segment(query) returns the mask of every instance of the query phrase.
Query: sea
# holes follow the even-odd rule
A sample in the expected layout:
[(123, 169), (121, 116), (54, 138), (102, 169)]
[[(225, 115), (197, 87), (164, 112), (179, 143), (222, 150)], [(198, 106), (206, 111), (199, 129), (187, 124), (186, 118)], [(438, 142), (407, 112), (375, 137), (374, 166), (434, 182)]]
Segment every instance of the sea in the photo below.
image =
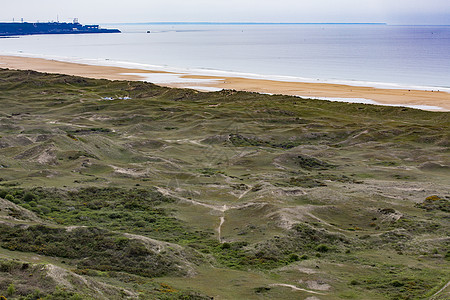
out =
[(450, 26), (393, 26), (385, 24), (264, 24), (166, 23), (147, 23), (143, 24), (101, 24), (106, 28), (119, 28), (122, 34), (39, 35), (0, 39), (0, 54), (36, 57), (97, 65), (118, 66), (152, 70), (162, 70), (203, 75), (234, 76), (290, 81), (335, 83), (390, 88), (403, 88), (450, 91)]

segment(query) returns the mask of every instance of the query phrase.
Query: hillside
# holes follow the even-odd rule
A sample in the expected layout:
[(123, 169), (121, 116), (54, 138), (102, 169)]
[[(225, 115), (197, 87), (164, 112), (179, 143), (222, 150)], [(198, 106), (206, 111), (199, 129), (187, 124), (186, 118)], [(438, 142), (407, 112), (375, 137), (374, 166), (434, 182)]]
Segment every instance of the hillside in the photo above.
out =
[(429, 112), (405, 108), (331, 102), (278, 95), (266, 95), (228, 90), (210, 93), (160, 87), (149, 83), (87, 79), (79, 77), (0, 69), (0, 294), (11, 299), (221, 299), (447, 299), (450, 295), (449, 213), (450, 209), (450, 113)]

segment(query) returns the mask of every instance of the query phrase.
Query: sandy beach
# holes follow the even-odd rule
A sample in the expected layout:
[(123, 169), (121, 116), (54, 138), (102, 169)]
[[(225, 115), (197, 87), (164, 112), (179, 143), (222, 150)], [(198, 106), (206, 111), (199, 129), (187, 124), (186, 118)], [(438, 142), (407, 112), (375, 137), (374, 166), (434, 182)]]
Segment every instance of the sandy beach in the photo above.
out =
[(313, 83), (291, 82), (234, 77), (204, 76), (166, 72), (154, 70), (147, 70), (105, 66), (99, 66), (36, 58), (9, 56), (0, 56), (0, 68), (27, 70), (33, 70), (41, 72), (65, 74), (99, 79), (122, 80), (144, 80), (151, 81), (152, 76), (171, 76), (182, 80), (167, 80), (163, 82), (155, 82), (160, 85), (172, 87), (189, 88), (196, 87), (201, 90), (216, 89), (231, 89), (254, 92), (302, 96), (308, 98), (338, 98), (365, 99), (374, 101), (379, 104), (390, 105), (405, 105), (429, 110), (450, 111), (450, 93), (439, 91), (433, 91), (398, 89), (391, 89), (355, 86), (325, 83)]

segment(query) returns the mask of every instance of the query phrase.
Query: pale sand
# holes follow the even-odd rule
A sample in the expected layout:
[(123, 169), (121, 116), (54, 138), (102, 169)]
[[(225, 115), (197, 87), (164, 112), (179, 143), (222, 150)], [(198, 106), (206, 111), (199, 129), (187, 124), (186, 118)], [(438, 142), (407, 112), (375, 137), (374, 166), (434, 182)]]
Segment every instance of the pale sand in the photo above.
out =
[[(325, 83), (313, 83), (291, 82), (233, 77), (213, 76), (202, 76), (181, 74), (180, 78), (199, 79), (199, 83), (186, 82), (180, 83), (160, 83), (159, 85), (174, 87), (204, 86), (208, 88), (220, 88), (263, 93), (293, 95), (306, 97), (368, 99), (373, 100), (381, 104), (389, 105), (434, 106), (444, 108), (439, 111), (450, 111), (450, 93), (439, 91), (431, 91), (377, 88), (345, 85)], [(33, 70), (41, 72), (57, 73), (87, 77), (91, 78), (117, 80), (143, 80), (151, 74), (176, 74), (176, 73), (117, 67), (90, 65), (35, 58), (8, 56), (0, 56), (0, 68), (27, 70)], [(201, 83), (205, 80), (212, 80)]]

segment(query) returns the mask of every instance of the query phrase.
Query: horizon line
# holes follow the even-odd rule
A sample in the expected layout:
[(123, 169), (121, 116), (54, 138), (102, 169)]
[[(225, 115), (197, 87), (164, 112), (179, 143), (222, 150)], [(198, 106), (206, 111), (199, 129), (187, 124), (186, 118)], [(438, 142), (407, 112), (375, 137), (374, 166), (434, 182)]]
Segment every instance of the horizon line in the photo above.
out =
[[(204, 21), (167, 21), (145, 22), (112, 22), (105, 21), (101, 22), (82, 22), (88, 24), (92, 24), (123, 25), (368, 25), (391, 26), (450, 26), (450, 24), (395, 24), (384, 22), (243, 22), (222, 22), (210, 21), (212, 22)], [(33, 22), (24, 20), (23, 23), (70, 23), (66, 21), (61, 22), (49, 21), (39, 21)], [(13, 22), (0, 20), (0, 23), (22, 23), (21, 21), (15, 21)]]
[(450, 24), (393, 24), (385, 22), (217, 22), (195, 21), (183, 22), (185, 21), (162, 21), (158, 22), (99, 22), (99, 24), (118, 25), (372, 25), (395, 26), (450, 26)]
[(195, 21), (162, 21), (160, 22), (111, 22), (113, 23), (107, 22), (103, 22), (103, 24), (137, 24), (141, 25), (154, 24), (154, 25), (161, 24), (205, 24), (205, 25), (209, 24), (213, 25), (218, 24), (235, 25), (233, 24), (240, 25), (353, 25), (351, 24), (358, 25), (388, 25), (388, 23), (382, 22), (217, 22)]

